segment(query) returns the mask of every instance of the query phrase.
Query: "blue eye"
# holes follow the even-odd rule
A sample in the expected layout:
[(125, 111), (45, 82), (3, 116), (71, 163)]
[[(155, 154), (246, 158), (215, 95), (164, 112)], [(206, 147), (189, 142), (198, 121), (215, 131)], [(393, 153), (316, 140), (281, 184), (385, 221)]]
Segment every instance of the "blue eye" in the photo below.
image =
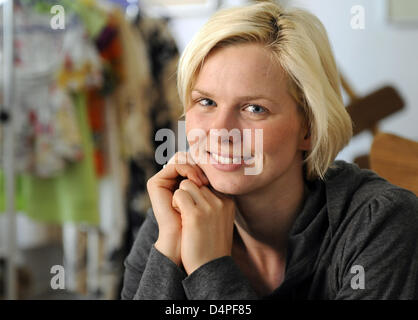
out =
[(251, 113), (258, 114), (262, 114), (266, 112), (266, 109), (258, 105), (250, 105), (245, 109), (248, 109)]
[(201, 99), (198, 101), (200, 105), (205, 106), (215, 106), (216, 104), (213, 100), (206, 98), (202, 98), (204, 99)]

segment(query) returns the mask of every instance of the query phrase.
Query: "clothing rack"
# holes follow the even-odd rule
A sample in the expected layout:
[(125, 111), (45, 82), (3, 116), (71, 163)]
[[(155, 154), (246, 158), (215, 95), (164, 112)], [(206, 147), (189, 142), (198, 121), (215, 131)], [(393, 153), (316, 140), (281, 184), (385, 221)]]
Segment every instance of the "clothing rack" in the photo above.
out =
[[(12, 112), (16, 114), (18, 112), (16, 107), (20, 106), (18, 98), (18, 89), (21, 87), (17, 87), (13, 78), (20, 79), (25, 75), (14, 67), (13, 58), (18, 56), (18, 52), (13, 53), (13, 39), (15, 43), (21, 34), (32, 30), (25, 25), (21, 26), (18, 22), (19, 12), (13, 12), (13, 0), (0, 0), (0, 6), (3, 10), (3, 28), (2, 32), (4, 33), (3, 56), (4, 65), (2, 78), (4, 82), (3, 90), (4, 100), (3, 102), (4, 106), (0, 106), (0, 111), (2, 111), (2, 118), (6, 119), (3, 124), (3, 131), (5, 140), (3, 140), (3, 156), (4, 158), (2, 170), (5, 175), (5, 212), (7, 212), (4, 217), (7, 224), (7, 232), (3, 233), (7, 236), (6, 257), (7, 275), (6, 282), (7, 292), (6, 299), (18, 299), (18, 289), (17, 274), (16, 270), (18, 257), (20, 253), (17, 244), (17, 217), (16, 212), (20, 210), (20, 203), (16, 197), (19, 193), (18, 184), (14, 181), (19, 178), (18, 173), (18, 165), (13, 162), (13, 151), (17, 141), (13, 141), (14, 136), (14, 132), (17, 128), (18, 118), (12, 116)], [(98, 248), (101, 243), (103, 234), (109, 235), (109, 222), (104, 229), (105, 233), (101, 234), (103, 230), (92, 226), (80, 230), (83, 234), (82, 245), (85, 251), (88, 263), (86, 272), (89, 276), (83, 278), (87, 278), (87, 292), (95, 294), (101, 286), (101, 276), (106, 277), (105, 281), (113, 288), (115, 281), (119, 281), (119, 279), (114, 280), (110, 278), (110, 273), (107, 269), (103, 272), (99, 270), (99, 252)], [(172, 88), (170, 84), (163, 84), (167, 87), (153, 87), (157, 97), (163, 97), (155, 101), (150, 100), (146, 102), (158, 107), (157, 109), (153, 108), (153, 110), (163, 110), (162, 114), (167, 114), (164, 124), (169, 123), (170, 117), (175, 118), (170, 113), (177, 105), (177, 101), (171, 95), (174, 91), (169, 89), (166, 94), (159, 94), (169, 87)], [(164, 46), (168, 57), (163, 69), (156, 71), (159, 76), (164, 71), (170, 73), (173, 65), (170, 61), (174, 61), (176, 55), (169, 39), (165, 38), (165, 33), (161, 31), (161, 39), (165, 41)], [(105, 241), (111, 245), (106, 244), (105, 248), (114, 250), (118, 249), (119, 251), (105, 251), (114, 260), (117, 259), (125, 253), (119, 252), (126, 249), (129, 239), (123, 240), (122, 247), (114, 246), (114, 242), (119, 243), (112, 233), (112, 241)], [(115, 155), (111, 160), (113, 173), (112, 178), (114, 178), (112, 188), (117, 188), (121, 181), (115, 178), (123, 175), (123, 173), (115, 174), (121, 170), (118, 159)], [(145, 164), (140, 169), (145, 171), (139, 171), (145, 175), (154, 170), (154, 159), (149, 160), (144, 154)], [(130, 87), (126, 86), (127, 92), (123, 91), (118, 102), (121, 106), (128, 99), (124, 97), (137, 97), (130, 91)], [(116, 195), (113, 204), (122, 210), (116, 210), (117, 211), (125, 214), (126, 210), (125, 205), (125, 199), (120, 198), (116, 199)], [(142, 185), (132, 183), (131, 190), (133, 190), (132, 195), (132, 200), (135, 191), (135, 196), (140, 196), (146, 192), (142, 189)], [(143, 33), (141, 33), (141, 41), (148, 41), (151, 37), (151, 33), (146, 31), (151, 29), (144, 28)], [(72, 269), (64, 258), (63, 264), (65, 268), (66, 279)], [(133, 209), (129, 206), (129, 213), (132, 217), (134, 212), (136, 213), (144, 209), (142, 207)], [(143, 16), (139, 21), (147, 26), (154, 26)], [(152, 80), (154, 75), (150, 72), (147, 79), (143, 84), (147, 85), (148, 81), (153, 84)], [(143, 50), (155, 50), (156, 44), (151, 45)], [(67, 285), (72, 282), (66, 280), (66, 288), (72, 291), (72, 286)], [(70, 243), (70, 248), (63, 251), (72, 252), (74, 244)], [(151, 126), (157, 128), (160, 124), (152, 121)], [(163, 105), (159, 101), (164, 99), (170, 102)], [(141, 82), (134, 76), (131, 80), (137, 83)], [(116, 139), (113, 147), (119, 150)], [(72, 20), (69, 19), (66, 29), (71, 25)], [(111, 261), (106, 266), (114, 267)], [(136, 61), (129, 56), (128, 61)], [(109, 108), (113, 112), (117, 112), (113, 108)], [(143, 52), (135, 47), (137, 52)], [(128, 50), (125, 52), (131, 52), (136, 50)], [(70, 234), (75, 230), (70, 229)], [(63, 236), (68, 233), (63, 231)], [(35, 31), (39, 31), (38, 25)], [(145, 66), (140, 70), (146, 70)], [(155, 30), (166, 30), (159, 28)], [(162, 43), (158, 41), (158, 46)], [(114, 121), (109, 121), (114, 125)], [(140, 115), (139, 110), (136, 114)], [(126, 19), (127, 22), (132, 19)], [(133, 23), (137, 22), (135, 18)], [(125, 169), (132, 170), (129, 167)], [(111, 281), (107, 281), (108, 277)], [(110, 118), (115, 120), (115, 117)], [(171, 110), (169, 106), (172, 106)], [(140, 99), (135, 100), (140, 101)]]
[(3, 55), (4, 59), (3, 72), (3, 104), (1, 109), (2, 117), (2, 124), (4, 131), (4, 140), (3, 161), (5, 177), (5, 197), (7, 224), (7, 241), (8, 243), (6, 251), (6, 298), (10, 300), (17, 299), (16, 257), (17, 251), (15, 200), (15, 184), (14, 165), (13, 160), (14, 156), (13, 152), (14, 148), (13, 122), (14, 118), (13, 97), (13, 85), (14, 81), (13, 62), (13, 0), (2, 0), (0, 4), (2, 8), (3, 20)]

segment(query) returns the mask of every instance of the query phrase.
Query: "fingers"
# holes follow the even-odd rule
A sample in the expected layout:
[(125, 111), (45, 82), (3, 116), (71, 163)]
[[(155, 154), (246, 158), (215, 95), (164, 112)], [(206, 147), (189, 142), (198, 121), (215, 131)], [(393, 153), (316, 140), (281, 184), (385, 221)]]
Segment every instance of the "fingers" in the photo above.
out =
[(189, 165), (195, 169), (199, 175), (201, 179), (204, 184), (208, 184), (209, 182), (206, 176), (202, 170), (196, 163), (190, 153), (191, 152), (177, 152), (174, 157), (172, 157), (168, 163), (171, 164), (185, 164)]
[[(179, 190), (186, 192), (188, 196), (187, 199), (191, 201), (194, 207), (197, 207), (206, 211), (210, 211), (213, 206), (216, 208), (221, 207), (223, 203), (227, 198), (216, 196), (208, 187), (204, 186), (198, 187), (194, 182), (188, 179), (185, 179), (180, 183), (179, 188), (175, 193)], [(178, 204), (179, 199), (173, 196), (172, 206), (178, 211), (182, 211), (179, 202)]]
[(168, 164), (188, 164), (192, 165), (196, 164), (189, 152), (177, 152), (168, 162)]
[(212, 187), (203, 186), (199, 188), (202, 194), (208, 201), (208, 202), (213, 204), (218, 207), (233, 205), (235, 203), (234, 198), (228, 195), (219, 192), (212, 188)]
[(190, 180), (186, 179), (187, 180), (183, 180), (180, 184), (179, 189), (186, 191), (190, 195), (194, 202), (197, 206), (203, 209), (208, 209), (210, 206), (208, 200), (204, 195), (201, 190), (195, 183)]
[(195, 203), (192, 198), (190, 194), (186, 191), (181, 189), (178, 189), (174, 192), (173, 197), (173, 207), (175, 206), (179, 208), (178, 212), (184, 213), (193, 212), (194, 209), (196, 209)]
[(181, 182), (179, 188), (184, 191), (188, 192), (194, 203), (198, 207), (206, 211), (211, 210), (214, 208), (220, 208), (226, 206), (231, 202), (234, 202), (233, 198), (218, 192), (216, 190), (212, 190), (205, 186), (199, 187), (190, 180), (186, 179)]
[(216, 197), (214, 193), (206, 186), (203, 186), (199, 188), (201, 193), (205, 198), (206, 199), (210, 202), (213, 198), (214, 196)]
[(172, 201), (171, 205), (173, 209), (177, 211), (179, 214), (180, 212), (181, 214), (180, 209), (177, 203), (177, 199), (174, 196), (176, 192), (175, 191), (172, 197)]
[(193, 181), (196, 185), (200, 186), (210, 183), (200, 167), (195, 164), (186, 163), (184, 160), (184, 155), (177, 153), (160, 172), (156, 174), (157, 178), (165, 179), (167, 181), (163, 182), (165, 188), (172, 188), (175, 184), (175, 180), (180, 176), (185, 177)]

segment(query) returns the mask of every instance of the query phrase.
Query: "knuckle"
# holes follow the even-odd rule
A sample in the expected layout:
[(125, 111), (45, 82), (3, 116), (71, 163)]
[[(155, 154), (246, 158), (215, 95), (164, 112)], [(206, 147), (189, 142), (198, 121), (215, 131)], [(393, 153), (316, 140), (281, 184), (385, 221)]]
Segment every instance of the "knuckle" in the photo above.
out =
[(169, 162), (176, 164), (185, 164), (186, 162), (186, 157), (185, 152), (181, 151), (180, 151), (176, 153)]
[(179, 204), (181, 204), (181, 192), (180, 190), (176, 190), (173, 194), (172, 198), (172, 202), (171, 200), (173, 206), (179, 207)]
[(188, 179), (185, 179), (181, 181), (179, 187), (184, 190), (191, 190), (189, 189), (193, 188), (193, 182)]
[(180, 197), (181, 197), (181, 192), (182, 192), (184, 191), (180, 189), (176, 189), (178, 190), (175, 190), (173, 194), (173, 198), (177, 198), (176, 199)]
[(210, 191), (206, 185), (203, 185), (199, 187), (199, 189), (205, 192)]
[(223, 208), (224, 204), (224, 202), (220, 199), (216, 197), (214, 200), (214, 205), (218, 208)]
[(147, 189), (148, 191), (153, 188), (154, 184), (154, 180), (152, 176), (149, 180), (148, 178), (147, 185), (146, 183)]
[(197, 208), (195, 208), (190, 210), (190, 217), (193, 221), (198, 222), (196, 221), (200, 221), (205, 217), (205, 213), (204, 211)]
[(176, 153), (169, 162), (176, 164), (178, 163), (179, 155), (180, 154)]
[(176, 190), (173, 194), (172, 199), (172, 205), (176, 204), (176, 206), (178, 206), (179, 200), (179, 195), (177, 191)]
[(179, 188), (182, 189), (186, 188), (187, 186), (187, 179), (185, 179), (181, 181), (179, 185)]
[(201, 205), (204, 212), (211, 212), (212, 208), (210, 204), (206, 202), (205, 202)]
[(198, 166), (194, 165), (189, 165), (191, 169), (190, 168), (191, 172), (193, 172), (198, 178), (199, 176), (199, 179), (201, 179), (200, 176), (201, 178), (202, 173), (200, 172), (202, 172), (200, 168)]

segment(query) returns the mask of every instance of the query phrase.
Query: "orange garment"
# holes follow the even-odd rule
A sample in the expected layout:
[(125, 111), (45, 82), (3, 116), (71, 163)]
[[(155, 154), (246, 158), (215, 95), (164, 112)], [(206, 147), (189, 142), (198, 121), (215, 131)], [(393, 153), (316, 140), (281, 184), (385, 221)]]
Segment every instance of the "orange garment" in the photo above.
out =
[(89, 89), (87, 95), (87, 109), (88, 117), (93, 139), (93, 154), (96, 176), (101, 177), (106, 174), (105, 151), (105, 98), (98, 89)]

